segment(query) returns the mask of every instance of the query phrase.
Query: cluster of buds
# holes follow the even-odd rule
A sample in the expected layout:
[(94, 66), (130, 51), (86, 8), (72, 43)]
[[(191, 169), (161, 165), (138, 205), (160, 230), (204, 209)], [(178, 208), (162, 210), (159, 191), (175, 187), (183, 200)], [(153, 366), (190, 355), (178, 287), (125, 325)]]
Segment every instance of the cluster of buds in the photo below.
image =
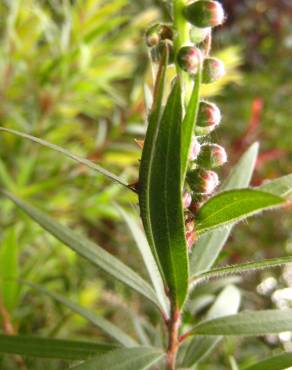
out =
[[(179, 67), (193, 78), (200, 72), (202, 83), (207, 84), (215, 82), (225, 75), (225, 70), (223, 62), (215, 57), (209, 57), (212, 27), (223, 24), (225, 17), (223, 7), (218, 1), (206, 0), (189, 0), (184, 9), (184, 16), (191, 26), (189, 38), (190, 42), (174, 53), (173, 42), (175, 36), (172, 26), (168, 24), (156, 24), (150, 27), (146, 33), (145, 38), (146, 44), (150, 49), (152, 60), (158, 63), (161, 59), (162, 52), (167, 46), (169, 53), (169, 64), (176, 60)], [(189, 155), (189, 167), (186, 178), (185, 188), (183, 194), (183, 204), (185, 211), (186, 240), (190, 251), (196, 240), (195, 225), (195, 218), (201, 206), (215, 191), (219, 183), (219, 178), (214, 169), (224, 164), (228, 160), (224, 148), (219, 145), (208, 142), (205, 137), (218, 127), (221, 121), (221, 114), (219, 108), (213, 103), (205, 101), (200, 101), (194, 135)]]
[[(227, 155), (225, 149), (221, 146), (210, 142), (204, 137), (217, 128), (221, 121), (221, 113), (218, 107), (213, 103), (201, 100), (199, 107), (196, 126), (193, 139), (189, 156), (190, 165), (187, 174), (185, 188), (183, 195), (183, 203), (185, 211), (186, 238), (190, 252), (196, 239), (195, 228), (195, 219), (198, 212), (203, 203), (214, 193), (219, 183), (219, 179), (218, 174), (213, 170), (227, 162)], [(209, 56), (209, 47), (211, 31), (212, 27), (220, 25), (224, 22), (225, 17), (222, 5), (218, 1), (202, 0), (198, 0), (187, 4), (184, 10), (185, 17), (192, 26), (190, 33), (190, 39), (194, 44), (182, 47), (177, 54), (177, 62), (181, 69), (190, 74), (190, 76), (195, 76), (201, 68), (202, 78), (202, 83), (208, 84), (216, 81), (223, 77), (225, 73), (224, 65), (222, 61), (216, 58)], [(204, 43), (207, 43), (207, 48), (204, 48)]]

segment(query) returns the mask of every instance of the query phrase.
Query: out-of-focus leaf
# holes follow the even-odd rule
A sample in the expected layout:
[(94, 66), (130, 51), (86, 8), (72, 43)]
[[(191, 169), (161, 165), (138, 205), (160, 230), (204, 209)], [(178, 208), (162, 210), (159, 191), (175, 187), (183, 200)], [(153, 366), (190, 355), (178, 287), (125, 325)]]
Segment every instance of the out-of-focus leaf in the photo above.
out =
[(61, 224), (38, 209), (21, 200), (9, 193), (2, 191), (2, 194), (10, 199), (20, 208), (24, 211), (43, 228), (49, 232), (66, 245), (77, 253), (85, 258), (95, 265), (99, 267), (112, 276), (121, 281), (147, 298), (160, 308), (160, 306), (155, 293), (151, 286), (136, 273), (116, 258), (94, 243), (77, 233)]
[(219, 336), (223, 335), (228, 336), (258, 336), (268, 334), (276, 334), (285, 331), (292, 331), (292, 309), (288, 309), (286, 310), (267, 310), (251, 312), (242, 312), (238, 314), (203, 322), (194, 327), (191, 332), (194, 335), (204, 335)]
[(42, 139), (14, 130), (0, 127), (0, 131), (6, 132), (11, 134), (16, 135), (29, 140), (54, 150), (72, 159), (77, 162), (90, 168), (91, 169), (96, 171), (100, 173), (114, 181), (128, 188), (128, 184), (122, 180), (122, 179), (89, 160), (78, 156), (59, 146), (48, 142)]
[[(239, 290), (234, 286), (230, 285), (225, 288), (219, 295), (215, 302), (210, 309), (206, 315), (206, 319), (212, 319), (229, 315), (237, 313), (239, 309), (241, 299)], [(191, 367), (205, 358), (215, 347), (219, 343), (222, 338), (205, 336), (207, 337), (193, 337), (187, 347), (182, 364), (183, 367)]]
[(18, 247), (17, 243), (16, 230), (12, 227), (6, 231), (4, 237), (0, 246), (0, 296), (2, 297), (4, 305), (9, 311), (13, 309), (17, 302), (18, 293), (19, 289), (16, 280), (18, 277)]
[(164, 354), (161, 350), (149, 347), (137, 347), (139, 348), (125, 349), (118, 349), (101, 356), (89, 360), (80, 365), (73, 367), (73, 369), (80, 370), (145, 370), (159, 361), (164, 355)]
[(127, 224), (134, 238), (138, 248), (141, 254), (148, 272), (149, 276), (151, 280), (157, 295), (157, 299), (159, 300), (165, 314), (169, 317), (169, 304), (168, 299), (165, 293), (163, 281), (158, 268), (150, 247), (144, 233), (141, 228), (133, 218), (133, 217), (124, 210), (118, 206), (120, 212)]
[(106, 334), (110, 337), (116, 340), (117, 342), (126, 347), (132, 347), (137, 346), (137, 342), (127, 334), (115, 325), (110, 322), (102, 317), (95, 314), (77, 304), (72, 302), (61, 295), (54, 292), (49, 291), (39, 285), (28, 282), (23, 282), (27, 285), (41, 293), (45, 294), (67, 307), (87, 320), (100, 329)]
[(116, 345), (99, 343), (74, 341), (55, 339), (50, 339), (37, 337), (23, 336), (15, 336), (1, 335), (0, 333), (0, 353), (19, 354), (19, 355), (36, 357), (61, 359), (68, 360), (82, 360), (98, 354), (103, 354), (116, 348)]
[(267, 182), (257, 188), (258, 189), (265, 192), (271, 193), (275, 195), (281, 196), (286, 198), (287, 197), (292, 194), (292, 174), (290, 174)]
[(217, 227), (227, 225), (231, 223), (238, 222), (246, 218), (256, 214), (264, 210), (271, 209), (278, 207), (284, 204), (284, 200), (281, 198), (272, 194), (250, 189), (241, 189), (239, 190), (232, 190), (220, 193), (212, 198), (203, 205), (198, 214), (196, 221), (196, 230), (199, 235)]
[[(191, 275), (195, 275), (199, 273), (207, 270), (213, 265), (229, 236), (234, 225), (224, 226), (226, 227), (213, 230), (200, 237), (193, 250), (190, 260)], [(258, 153), (258, 144), (255, 143), (246, 151), (227, 179), (222, 185), (220, 189), (222, 191), (241, 188), (248, 186), (253, 173)]]
[(288, 369), (292, 364), (292, 352), (287, 352), (268, 358), (253, 365), (252, 366), (244, 367), (243, 370), (281, 370)]

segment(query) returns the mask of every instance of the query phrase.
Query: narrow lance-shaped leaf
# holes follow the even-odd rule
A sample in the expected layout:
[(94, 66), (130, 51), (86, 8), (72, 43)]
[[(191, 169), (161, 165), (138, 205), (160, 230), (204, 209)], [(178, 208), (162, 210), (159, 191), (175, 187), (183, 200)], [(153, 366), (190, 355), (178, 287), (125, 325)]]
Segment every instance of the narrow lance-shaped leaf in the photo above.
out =
[(151, 171), (153, 164), (154, 153), (159, 127), (162, 108), (162, 103), (166, 77), (166, 73), (168, 62), (168, 53), (167, 48), (165, 48), (160, 63), (156, 79), (153, 101), (151, 110), (149, 114), (147, 131), (143, 147), (139, 173), (139, 202), (142, 220), (146, 235), (153, 254), (157, 262), (159, 269), (163, 273), (154, 243), (150, 218), (149, 203), (149, 190), (151, 174)]
[[(185, 238), (184, 217), (182, 202), (182, 180), (180, 162), (182, 105), (181, 100), (181, 92), (179, 80), (177, 80), (168, 99), (163, 115), (160, 122), (156, 143), (153, 143), (154, 149), (150, 174), (150, 181), (148, 184), (140, 183), (141, 187), (140, 199), (141, 213), (149, 212), (153, 242), (154, 247), (158, 256), (165, 280), (170, 292), (173, 302), (180, 308), (183, 304), (187, 295), (188, 283), (188, 258), (187, 247)], [(149, 208), (145, 208), (145, 199), (148, 198), (148, 204)]]
[(189, 154), (192, 141), (193, 134), (195, 129), (197, 118), (199, 106), (200, 98), (201, 72), (201, 67), (197, 74), (195, 79), (192, 93), (187, 109), (185, 116), (183, 120), (181, 130), (182, 128), (182, 137), (181, 156), (181, 160), (182, 180), (184, 181), (186, 174), (188, 163)]
[(132, 338), (120, 329), (118, 327), (102, 317), (97, 315), (82, 307), (77, 304), (72, 302), (61, 295), (54, 292), (49, 291), (39, 285), (28, 282), (23, 281), (23, 283), (38, 291), (40, 293), (45, 294), (67, 307), (84, 318), (97, 327), (110, 337), (112, 338), (122, 345), (126, 347), (130, 347), (137, 346), (138, 343)]
[(161, 350), (149, 347), (137, 347), (139, 348), (125, 349), (118, 349), (114, 351), (108, 353), (102, 356), (98, 356), (97, 358), (93, 358), (73, 368), (77, 370), (141, 370), (145, 370), (159, 361), (164, 355)]
[(250, 189), (243, 189), (239, 190), (233, 190), (220, 193), (212, 198), (203, 205), (198, 214), (196, 224), (196, 229), (198, 234), (202, 234), (216, 227), (227, 225), (231, 223), (238, 222), (261, 211), (278, 207), (284, 204), (284, 200), (276, 195)]
[(211, 335), (218, 336), (216, 335), (235, 336), (258, 336), (268, 334), (276, 334), (285, 331), (292, 331), (292, 309), (288, 309), (286, 310), (269, 310), (250, 312), (242, 312), (238, 314), (203, 322), (194, 327), (191, 331), (191, 334), (196, 335)]
[(292, 352), (285, 352), (278, 355), (268, 358), (253, 365), (252, 366), (244, 367), (243, 370), (282, 370), (290, 368), (292, 364)]
[[(190, 261), (191, 275), (196, 275), (201, 272), (208, 270), (213, 265), (229, 236), (234, 225), (234, 223), (222, 228), (218, 228), (210, 231), (200, 237), (193, 250)], [(248, 186), (254, 170), (259, 147), (257, 143), (254, 143), (243, 155), (237, 165), (233, 168), (231, 173), (227, 178), (220, 188), (220, 191), (224, 191)]]
[(289, 197), (292, 193), (292, 174), (290, 174), (267, 182), (257, 188), (258, 189), (262, 191), (274, 194), (279, 196), (286, 197), (284, 198)]
[(129, 188), (129, 185), (119, 177), (98, 165), (88, 159), (82, 158), (72, 153), (64, 148), (59, 146), (55, 144), (50, 143), (44, 140), (30, 135), (25, 133), (10, 129), (6, 128), (0, 127), (0, 131), (6, 132), (15, 135), (29, 140), (54, 150), (72, 159), (77, 162), (90, 168), (91, 169), (100, 173), (123, 186)]
[(42, 227), (53, 235), (58, 239), (77, 253), (112, 276), (121, 281), (147, 298), (160, 308), (160, 306), (155, 293), (151, 286), (136, 273), (116, 258), (97, 245), (78, 233), (77, 233), (61, 224), (35, 207), (30, 205), (9, 193), (2, 191), (2, 194), (10, 199), (20, 208), (24, 211)]
[[(220, 293), (215, 302), (211, 307), (208, 312), (206, 316), (208, 320), (229, 315), (234, 314), (238, 312), (240, 306), (241, 298), (239, 290), (234, 285), (229, 285)], [(207, 336), (203, 337), (197, 336), (192, 338), (188, 345), (182, 364), (182, 367), (192, 367), (197, 363), (203, 360), (215, 347), (221, 341), (222, 337), (217, 337)], [(225, 303), (228, 302), (228, 305)]]
[(115, 345), (99, 343), (74, 341), (26, 336), (15, 336), (1, 335), (0, 333), (0, 353), (15, 354), (26, 356), (45, 358), (51, 358), (67, 360), (83, 360), (98, 354), (103, 354), (117, 348)]
[(129, 213), (119, 207), (117, 208), (126, 222), (135, 240), (137, 246), (141, 254), (145, 264), (147, 270), (157, 295), (157, 298), (160, 302), (162, 308), (167, 318), (169, 315), (169, 304), (167, 296), (166, 297), (163, 281), (158, 268), (150, 247), (145, 235), (141, 228)]
[(286, 265), (287, 264), (292, 263), (292, 255), (287, 257), (275, 258), (273, 259), (257, 261), (240, 264), (231, 266), (227, 266), (219, 268), (213, 269), (207, 272), (201, 274), (196, 277), (194, 276), (191, 280), (191, 282), (196, 284), (196, 285), (200, 283), (211, 279), (215, 279), (224, 278), (231, 275), (238, 275), (246, 273), (256, 272), (256, 271), (268, 269)]

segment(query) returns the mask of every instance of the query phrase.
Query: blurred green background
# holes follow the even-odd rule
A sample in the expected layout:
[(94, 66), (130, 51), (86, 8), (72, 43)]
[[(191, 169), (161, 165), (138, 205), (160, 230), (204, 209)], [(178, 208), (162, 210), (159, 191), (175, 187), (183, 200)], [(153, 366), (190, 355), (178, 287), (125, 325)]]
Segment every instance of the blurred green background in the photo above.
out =
[[(0, 125), (41, 137), (101, 164), (131, 182), (137, 179), (140, 150), (134, 139), (142, 139), (145, 131), (144, 83), (152, 80), (143, 34), (146, 28), (156, 20), (169, 20), (169, 3), (157, 0), (0, 0)], [(222, 171), (223, 177), (252, 142), (260, 140), (261, 150), (253, 185), (292, 172), (292, 28), (292, 3), (288, 0), (223, 0), (228, 17), (225, 25), (215, 30), (214, 53), (224, 59), (228, 73), (223, 80), (203, 91), (205, 96), (219, 104), (224, 116), (222, 125), (213, 135), (213, 139), (225, 146), (229, 154), (229, 163)], [(9, 316), (15, 332), (54, 337), (108, 340), (99, 331), (51, 299), (15, 282), (19, 278), (37, 283), (103, 315), (136, 335), (135, 313), (150, 321), (149, 331), (158, 325), (158, 315), (143, 299), (96, 270), (38, 227), (6, 200), (0, 198), (0, 304)], [(80, 230), (106, 249), (140, 272), (142, 264), (131, 236), (115, 207), (115, 202), (129, 209), (136, 206), (135, 196), (93, 172), (68, 160), (54, 152), (11, 135), (0, 133), (0, 186), (38, 205), (60, 220)], [(218, 262), (223, 264), (292, 254), (292, 220), (288, 209), (251, 220), (236, 227)], [(230, 369), (230, 358), (236, 357), (239, 363), (244, 364), (280, 347), (291, 348), (291, 336), (244, 341), (239, 350), (238, 341), (226, 340), (199, 369)], [(280, 304), (270, 293), (291, 286), (291, 273), (287, 270), (249, 276), (239, 283), (243, 296), (243, 308), (267, 308)], [(25, 359), (27, 369), (64, 369), (67, 365), (59, 361)], [(15, 369), (15, 358), (0, 354), (0, 369)], [(219, 291), (223, 285), (210, 284), (208, 296)], [(268, 277), (275, 280), (267, 288), (259, 283)], [(292, 292), (284, 302), (292, 307)], [(206, 304), (198, 314), (203, 315)]]

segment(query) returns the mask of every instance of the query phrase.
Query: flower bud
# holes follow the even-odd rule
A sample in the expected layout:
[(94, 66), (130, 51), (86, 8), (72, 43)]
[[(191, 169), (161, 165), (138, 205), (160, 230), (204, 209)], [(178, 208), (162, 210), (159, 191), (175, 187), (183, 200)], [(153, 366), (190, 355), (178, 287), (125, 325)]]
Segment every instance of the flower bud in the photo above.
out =
[(202, 82), (206, 84), (212, 83), (215, 82), (221, 78), (225, 75), (225, 70), (224, 63), (220, 60), (217, 58), (213, 58), (209, 57), (204, 60)]
[(189, 185), (194, 192), (202, 194), (211, 194), (219, 184), (219, 180), (218, 176), (216, 172), (210, 170), (200, 169), (197, 169), (190, 171), (187, 176), (187, 178)]
[(192, 161), (196, 160), (200, 152), (201, 146), (201, 145), (198, 141), (194, 135), (192, 142), (189, 156), (189, 160)]
[(210, 27), (214, 27), (220, 25), (224, 22), (225, 17), (223, 7), (219, 2), (215, 1), (204, 0), (200, 0), (192, 3), (187, 6), (184, 11), (185, 16), (188, 21), (195, 26), (201, 28)]
[(184, 191), (183, 198), (183, 206), (185, 209), (189, 208), (190, 205), (192, 201), (192, 197), (190, 193), (186, 191)]
[(221, 113), (218, 107), (213, 103), (202, 101), (200, 103), (196, 128), (196, 133), (200, 135), (205, 135), (210, 133), (211, 132), (220, 124), (221, 120)]
[(195, 44), (199, 44), (203, 42), (207, 37), (211, 31), (211, 28), (209, 27), (204, 28), (192, 27), (191, 31), (190, 32), (190, 37), (191, 41)]
[(169, 57), (168, 59), (168, 63), (171, 64), (174, 62), (174, 50), (172, 41), (168, 40), (163, 40), (165, 41), (162, 41), (155, 47), (151, 49), (151, 55), (153, 62), (158, 63), (160, 62), (161, 58), (166, 47), (168, 48)]
[(189, 251), (190, 253), (192, 250), (192, 248), (194, 244), (196, 241), (196, 235), (195, 231), (187, 231), (185, 235)]
[(156, 24), (152, 26), (146, 31), (145, 37), (146, 43), (148, 47), (152, 47), (156, 46), (163, 40), (170, 39), (168, 40), (173, 40), (173, 32), (170, 26), (166, 24)]
[(198, 165), (208, 169), (215, 168), (221, 166), (225, 163), (227, 162), (227, 154), (225, 150), (222, 146), (215, 144), (205, 144), (201, 146), (201, 149), (199, 157), (198, 155), (197, 161)]
[(197, 48), (193, 46), (184, 46), (179, 50), (177, 58), (178, 63), (181, 68), (185, 71), (189, 73), (194, 75), (197, 73), (198, 69), (202, 62), (202, 55), (201, 51)]

